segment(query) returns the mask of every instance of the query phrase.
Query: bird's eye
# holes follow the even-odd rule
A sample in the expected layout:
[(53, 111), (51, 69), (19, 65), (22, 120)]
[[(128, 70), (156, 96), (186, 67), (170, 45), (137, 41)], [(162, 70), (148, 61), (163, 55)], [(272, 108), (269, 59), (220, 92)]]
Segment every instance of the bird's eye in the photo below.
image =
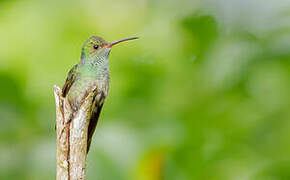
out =
[(94, 45), (93, 47), (94, 49), (98, 49), (100, 47), (98, 45)]

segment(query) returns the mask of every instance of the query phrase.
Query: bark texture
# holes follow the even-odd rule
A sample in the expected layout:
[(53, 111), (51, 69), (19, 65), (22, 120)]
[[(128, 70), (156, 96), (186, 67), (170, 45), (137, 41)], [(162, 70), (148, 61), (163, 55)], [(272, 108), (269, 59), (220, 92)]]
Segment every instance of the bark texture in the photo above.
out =
[(88, 129), (89, 121), (92, 110), (94, 99), (96, 92), (94, 91), (87, 96), (78, 110), (75, 113), (72, 109), (67, 98), (62, 97), (62, 93), (60, 88), (54, 85), (54, 91), (56, 106), (56, 121), (57, 141), (57, 145), (56, 180), (85, 180), (86, 167), (87, 145), (87, 141)]

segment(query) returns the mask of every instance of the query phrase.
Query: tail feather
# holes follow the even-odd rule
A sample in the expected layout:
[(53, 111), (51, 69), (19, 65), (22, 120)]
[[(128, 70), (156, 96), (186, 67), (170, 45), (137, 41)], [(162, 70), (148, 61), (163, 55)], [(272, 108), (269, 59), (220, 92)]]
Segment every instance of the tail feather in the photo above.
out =
[(88, 130), (87, 148), (87, 154), (89, 151), (93, 135), (97, 125), (98, 121), (103, 105), (104, 104), (99, 104), (97, 103), (94, 109), (90, 119)]

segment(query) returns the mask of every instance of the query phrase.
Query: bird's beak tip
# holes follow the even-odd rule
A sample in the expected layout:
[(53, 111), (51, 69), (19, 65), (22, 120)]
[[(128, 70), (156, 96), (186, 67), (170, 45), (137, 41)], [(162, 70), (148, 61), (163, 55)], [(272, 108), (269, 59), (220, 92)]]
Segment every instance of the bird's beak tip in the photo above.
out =
[(112, 42), (105, 46), (109, 48), (110, 48), (117, 44), (118, 44), (122, 42), (130, 40), (139, 39), (139, 37), (129, 37), (131, 38), (127, 38)]

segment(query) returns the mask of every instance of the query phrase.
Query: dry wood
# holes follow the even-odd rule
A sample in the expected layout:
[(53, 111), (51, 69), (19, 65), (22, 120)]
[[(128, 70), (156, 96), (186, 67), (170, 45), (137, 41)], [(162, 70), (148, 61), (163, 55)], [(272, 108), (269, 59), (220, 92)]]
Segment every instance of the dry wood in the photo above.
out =
[(57, 145), (56, 180), (84, 180), (85, 178), (86, 163), (87, 149), (87, 141), (88, 129), (89, 121), (92, 109), (91, 109), (96, 93), (95, 91), (89, 94), (85, 99), (79, 109), (75, 113), (72, 109), (67, 98), (62, 97), (62, 93), (60, 88), (54, 85), (54, 91), (56, 106), (56, 121), (57, 141)]

